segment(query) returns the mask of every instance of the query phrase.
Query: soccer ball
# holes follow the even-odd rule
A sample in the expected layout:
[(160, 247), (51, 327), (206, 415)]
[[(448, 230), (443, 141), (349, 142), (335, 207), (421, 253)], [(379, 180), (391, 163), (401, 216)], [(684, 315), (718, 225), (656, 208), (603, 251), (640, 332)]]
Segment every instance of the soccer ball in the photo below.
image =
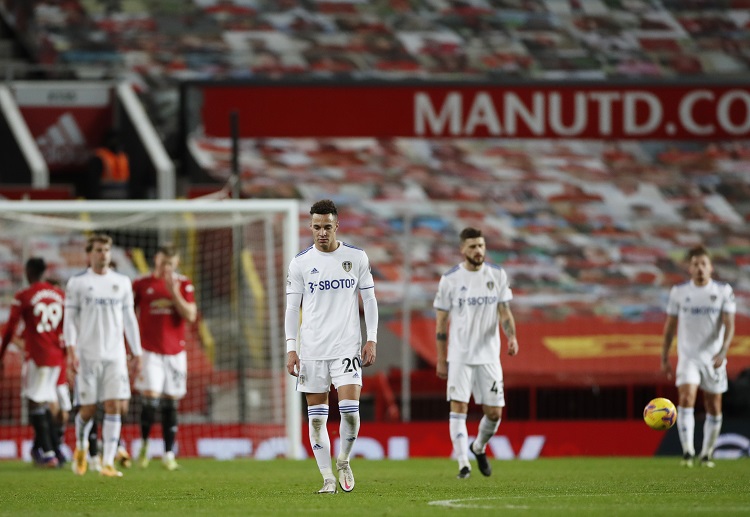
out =
[(645, 423), (652, 429), (661, 431), (666, 430), (672, 427), (676, 421), (677, 415), (677, 411), (674, 405), (669, 399), (663, 398), (655, 398), (648, 403), (644, 409), (643, 416)]

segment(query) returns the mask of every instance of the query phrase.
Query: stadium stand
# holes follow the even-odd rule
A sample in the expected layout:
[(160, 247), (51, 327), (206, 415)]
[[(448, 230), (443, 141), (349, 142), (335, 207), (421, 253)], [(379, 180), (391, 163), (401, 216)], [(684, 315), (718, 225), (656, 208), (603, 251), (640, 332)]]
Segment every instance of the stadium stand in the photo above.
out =
[[(750, 232), (750, 139), (701, 143), (646, 141), (449, 139), (272, 139), (244, 141), (239, 159), (243, 198), (332, 198), (349, 212), (341, 234), (369, 250), (388, 329), (398, 336), (404, 283), (408, 281), (415, 317), (412, 344), (427, 372), (417, 383), (433, 396), (438, 389), (429, 367), (435, 361), (430, 308), (438, 276), (456, 262), (454, 235), (466, 224), (485, 228), (492, 259), (507, 266), (515, 291), (514, 312), (522, 330), (540, 321), (556, 332), (590, 326), (603, 335), (617, 323), (636, 323), (653, 335), (659, 335), (668, 286), (684, 279), (680, 256), (685, 247), (702, 241), (715, 252), (718, 277), (733, 284), (738, 300), (738, 329), (750, 326)], [(627, 80), (694, 77), (720, 79), (746, 78), (750, 61), (750, 1), (650, 0), (287, 0), (276, 2), (260, 0), (165, 2), (76, 0), (35, 2), (1, 0), (2, 13), (37, 63), (69, 67), (77, 77), (120, 75), (137, 86), (163, 134), (176, 135), (177, 84), (187, 79), (315, 78), (472, 80), (506, 78)], [(592, 363), (583, 353), (577, 363), (561, 361), (563, 354), (529, 355), (507, 365), (509, 380), (540, 386), (574, 384), (657, 384), (654, 354), (659, 341), (642, 344), (652, 358)], [(193, 133), (186, 144), (216, 191), (230, 179), (231, 142)], [(403, 248), (393, 238), (405, 228), (399, 206), (406, 202), (414, 207), (411, 278), (403, 278)], [(743, 341), (731, 374), (750, 366), (749, 346)], [(550, 350), (542, 330), (524, 330), (536, 348)], [(4, 254), (3, 267), (17, 267), (18, 256)], [(577, 369), (594, 375), (575, 382), (568, 379)], [(522, 417), (532, 417), (535, 410), (528, 399)], [(388, 378), (397, 392), (400, 378), (397, 371)], [(655, 375), (642, 376), (646, 367)]]

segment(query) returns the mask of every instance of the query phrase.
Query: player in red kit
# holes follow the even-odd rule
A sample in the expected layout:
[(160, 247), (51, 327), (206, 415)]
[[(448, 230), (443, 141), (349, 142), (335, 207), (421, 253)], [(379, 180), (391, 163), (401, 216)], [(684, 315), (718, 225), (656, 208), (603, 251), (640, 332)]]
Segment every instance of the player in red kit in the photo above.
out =
[(63, 324), (64, 292), (59, 288), (42, 279), (47, 266), (42, 258), (31, 258), (26, 262), (25, 271), (29, 286), (17, 293), (14, 297), (0, 347), (0, 370), (2, 366), (2, 358), (8, 345), (13, 339), (18, 325), (23, 323), (25, 327), (22, 334), (25, 352), (25, 359), (22, 391), (24, 397), (28, 399), (30, 419), (35, 433), (35, 447), (41, 448), (41, 453), (34, 451), (39, 457), (39, 465), (51, 468), (58, 466), (57, 449), (57, 435), (53, 425), (49, 405), (58, 401), (57, 386), (62, 366), (66, 359), (64, 347), (60, 338)]
[(135, 384), (142, 397), (141, 432), (143, 440), (138, 459), (140, 467), (145, 468), (149, 462), (148, 441), (151, 428), (155, 420), (157, 409), (161, 408), (161, 418), (164, 446), (163, 465), (170, 471), (178, 468), (173, 449), (177, 432), (177, 417), (178, 401), (186, 394), (187, 360), (185, 348), (185, 322), (195, 323), (197, 316), (197, 308), (194, 298), (194, 287), (189, 278), (178, 273), (179, 256), (175, 248), (169, 245), (159, 247), (154, 257), (154, 269), (152, 274), (135, 280), (133, 286), (135, 305), (139, 321), (142, 344), (144, 350), (143, 369)]

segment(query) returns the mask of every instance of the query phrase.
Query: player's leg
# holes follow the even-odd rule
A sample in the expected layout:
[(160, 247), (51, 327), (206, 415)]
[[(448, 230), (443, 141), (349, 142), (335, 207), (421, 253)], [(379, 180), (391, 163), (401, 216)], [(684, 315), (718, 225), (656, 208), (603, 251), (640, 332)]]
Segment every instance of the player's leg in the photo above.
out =
[(73, 405), (78, 408), (74, 419), (75, 427), (75, 447), (72, 468), (73, 472), (79, 475), (85, 474), (88, 469), (89, 436), (95, 421), (99, 391), (99, 379), (101, 375), (101, 366), (99, 362), (90, 362), (81, 356), (80, 365), (75, 380)]
[(123, 474), (115, 469), (114, 462), (119, 442), (122, 423), (121, 415), (125, 404), (131, 398), (130, 385), (127, 364), (124, 360), (102, 361), (102, 393), (101, 397), (104, 401), (104, 417), (102, 427), (102, 437), (103, 447), (101, 475), (109, 477), (119, 477)]
[(58, 384), (56, 388), (57, 396), (57, 412), (53, 414), (54, 420), (54, 426), (57, 437), (58, 448), (55, 452), (61, 465), (68, 460), (62, 450), (65, 443), (65, 436), (66, 428), (72, 406), (70, 391), (67, 382), (60, 383), (58, 379)]
[(89, 436), (95, 419), (96, 407), (96, 403), (80, 405), (75, 418), (75, 428), (76, 444), (74, 453), (72, 469), (78, 475), (82, 475), (86, 473), (88, 465)]
[(491, 476), (492, 470), (486, 454), (486, 447), (489, 441), (496, 433), (501, 421), (502, 409), (505, 405), (502, 369), (499, 363), (475, 366), (473, 393), (476, 402), (482, 405), (483, 415), (478, 427), (477, 437), (470, 445), (470, 450), (475, 457), (480, 471), (485, 476)]
[(695, 455), (694, 435), (695, 431), (695, 419), (694, 410), (696, 401), (698, 385), (694, 384), (683, 384), (678, 387), (678, 410), (677, 419), (678, 433), (683, 452), (683, 459), (681, 463), (683, 466), (692, 467)]
[(451, 363), (448, 368), (447, 391), (447, 400), (450, 401), (449, 431), (455, 455), (458, 462), (459, 471), (458, 478), (463, 479), (470, 477), (471, 468), (468, 456), (468, 434), (466, 422), (472, 383), (472, 372), (470, 366), (457, 363)]
[(87, 437), (88, 443), (88, 460), (92, 470), (99, 472), (101, 469), (101, 453), (99, 445), (99, 430), (100, 426), (99, 422), (103, 421), (103, 413), (98, 404), (94, 415), (91, 420), (92, 423)]
[(140, 423), (142, 443), (138, 455), (138, 463), (141, 468), (146, 468), (150, 462), (149, 451), (149, 441), (151, 430), (155, 422), (160, 403), (160, 399), (165, 381), (165, 374), (163, 366), (160, 361), (160, 355), (144, 350), (142, 358), (142, 368), (141, 373), (135, 382), (134, 386), (141, 396), (141, 406)]
[(178, 407), (179, 401), (171, 397), (164, 396), (161, 400), (162, 430), (164, 442), (164, 454), (162, 458), (162, 462), (165, 468), (170, 471), (176, 470), (179, 466), (176, 461), (174, 450), (178, 428)]
[(39, 465), (46, 467), (58, 467), (58, 461), (54, 451), (54, 443), (52, 439), (49, 414), (48, 404), (56, 399), (56, 385), (59, 375), (60, 367), (37, 366), (33, 360), (28, 360), (25, 375), (23, 393), (29, 404), (29, 412), (31, 423), (35, 431), (35, 442), (41, 450)]
[(350, 492), (355, 487), (355, 482), (350, 463), (351, 452), (358, 435), (360, 428), (360, 421), (359, 402), (361, 386), (354, 384), (348, 384), (337, 388), (339, 398), (340, 426), (339, 434), (340, 438), (340, 450), (337, 460), (337, 468), (339, 480), (339, 484), (344, 492)]
[(331, 381), (329, 370), (329, 361), (311, 361), (301, 360), (297, 390), (305, 393), (307, 405), (309, 439), (316, 462), (325, 484), (318, 493), (336, 493), (336, 480), (333, 472), (331, 460), (331, 447), (329, 434), (327, 428), (327, 423), (329, 411), (328, 397)]
[(128, 400), (123, 400), (121, 403), (121, 424), (120, 433), (118, 437), (117, 450), (116, 448), (115, 461), (124, 468), (130, 468), (132, 464), (131, 457), (122, 438), (122, 426), (126, 421), (130, 405)]
[(352, 491), (355, 485), (354, 476), (350, 464), (351, 453), (359, 433), (361, 420), (360, 421), (359, 402), (362, 384), (361, 365), (361, 359), (358, 355), (341, 361), (332, 361), (331, 366), (331, 376), (332, 382), (337, 391), (339, 400), (340, 426), (339, 434), (340, 438), (340, 450), (336, 462), (339, 484), (346, 493)]
[(185, 351), (178, 354), (166, 356), (162, 356), (165, 369), (165, 379), (161, 401), (162, 417), (162, 429), (164, 440), (164, 448), (165, 452), (162, 459), (163, 464), (166, 469), (172, 471), (180, 467), (175, 458), (174, 448), (178, 430), (178, 407), (179, 401), (186, 393), (187, 387), (186, 383), (187, 377), (187, 359)]
[(700, 454), (701, 462), (701, 466), (708, 467), (714, 467), (713, 454), (721, 429), (723, 421), (722, 400), (723, 393), (728, 390), (728, 382), (725, 362), (721, 367), (714, 369), (712, 364), (705, 365), (703, 378), (701, 384), (701, 388), (703, 392), (703, 398), (706, 411), (706, 418), (704, 424), (702, 449)]
[(104, 415), (102, 423), (102, 465), (100, 474), (107, 477), (119, 477), (123, 474), (115, 469), (114, 463), (119, 443), (122, 421), (121, 417), (122, 409), (122, 400), (114, 399), (106, 399), (104, 402)]
[[(49, 424), (50, 420), (48, 416), (49, 411), (46, 403), (41, 403), (28, 399), (30, 421), (35, 433), (35, 438), (34, 442), (38, 445), (40, 451), (39, 458), (39, 466), (45, 466), (56, 467), (58, 463), (57, 459), (55, 455), (53, 443), (51, 437), (51, 430)], [(51, 459), (54, 459), (54, 466), (52, 463)]]
[(695, 455), (694, 435), (695, 429), (695, 420), (694, 411), (697, 395), (698, 387), (701, 381), (700, 365), (694, 361), (689, 359), (678, 358), (676, 370), (675, 383), (678, 389), (678, 408), (677, 421), (678, 433), (683, 452), (682, 466), (692, 467)]

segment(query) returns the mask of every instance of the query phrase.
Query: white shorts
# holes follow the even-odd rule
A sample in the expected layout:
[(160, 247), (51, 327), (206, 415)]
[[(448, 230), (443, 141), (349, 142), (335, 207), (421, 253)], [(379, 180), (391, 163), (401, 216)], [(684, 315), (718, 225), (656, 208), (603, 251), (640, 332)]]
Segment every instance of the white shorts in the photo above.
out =
[(134, 386), (138, 392), (151, 391), (175, 398), (182, 398), (186, 394), (187, 368), (187, 356), (185, 351), (172, 355), (164, 355), (143, 350), (141, 374), (136, 379)]
[(503, 376), (502, 369), (499, 362), (492, 364), (470, 365), (459, 363), (450, 363), (448, 369), (447, 400), (468, 403), (471, 395), (473, 395), (475, 403), (495, 407), (505, 407)]
[(307, 393), (329, 393), (331, 383), (337, 390), (340, 386), (351, 385), (362, 386), (361, 356), (357, 356), (350, 358), (327, 360), (301, 360), (299, 375), (297, 381), (297, 391)]
[(685, 384), (698, 385), (703, 391), (716, 394), (720, 393), (724, 393), (728, 391), (728, 382), (726, 366), (727, 362), (726, 359), (719, 368), (714, 368), (712, 362), (705, 362), (694, 359), (679, 358), (676, 369), (676, 386), (680, 386)]
[(67, 383), (58, 384), (56, 388), (57, 396), (57, 400), (60, 410), (63, 411), (70, 412), (72, 409), (72, 405), (70, 392), (69, 387)]
[(108, 361), (98, 360), (89, 362), (81, 357), (79, 369), (75, 383), (75, 405), (93, 405), (108, 400), (129, 400), (131, 396), (129, 376), (126, 362), (122, 360), (116, 361)]
[(56, 388), (61, 368), (60, 366), (37, 366), (33, 360), (29, 359), (23, 363), (22, 372), (22, 396), (37, 403), (53, 402), (57, 402), (57, 395)]

